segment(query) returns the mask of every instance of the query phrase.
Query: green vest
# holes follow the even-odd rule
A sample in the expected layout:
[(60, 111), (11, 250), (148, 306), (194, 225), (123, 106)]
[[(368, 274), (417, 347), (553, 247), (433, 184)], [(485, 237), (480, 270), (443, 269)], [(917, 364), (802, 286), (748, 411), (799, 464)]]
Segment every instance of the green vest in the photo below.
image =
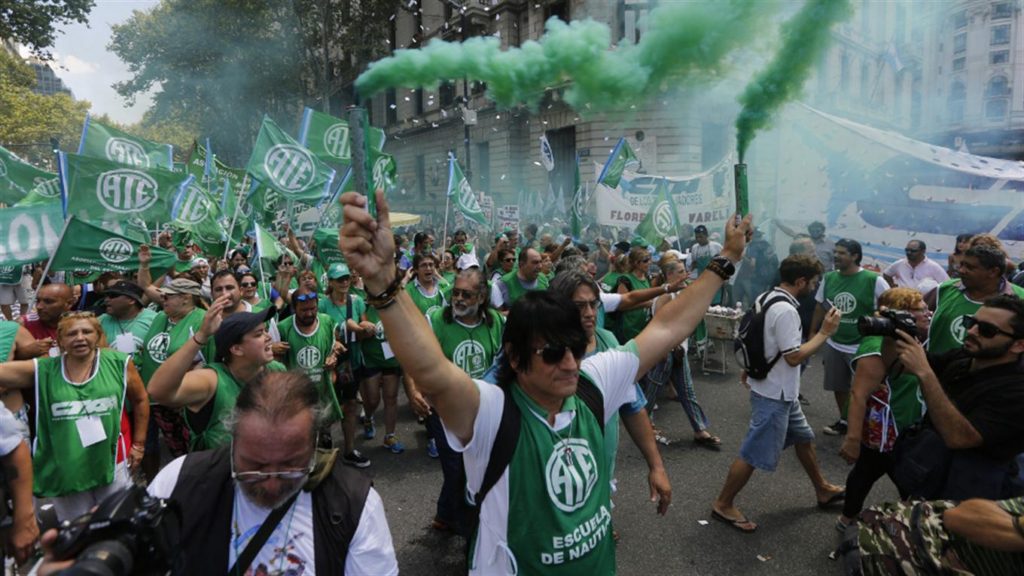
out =
[(289, 344), (285, 364), (288, 369), (298, 368), (305, 372), (317, 388), (322, 402), (328, 402), (334, 411), (331, 416), (332, 420), (340, 417), (341, 413), (330, 375), (324, 364), (332, 352), (337, 325), (329, 314), (319, 313), (317, 330), (309, 336), (304, 336), (295, 325), (295, 316), (290, 316), (281, 322), (278, 326), (282, 341)]
[(454, 320), (447, 323), (444, 319), (444, 309), (433, 311), (429, 317), (435, 336), (440, 344), (444, 355), (472, 378), (482, 378), (500, 349), (504, 324), (504, 317), (495, 310), (487, 309), (492, 322), (489, 327), (484, 321), (471, 328), (463, 325)]
[(141, 359), (138, 354), (142, 347), (157, 313), (149, 309), (143, 308), (134, 319), (126, 321), (121, 321), (108, 314), (104, 314), (99, 317), (100, 324), (109, 346), (113, 347), (118, 337), (126, 334), (131, 337), (134, 344), (134, 348), (131, 354), (138, 367), (140, 365)]
[(601, 280), (599, 285), (602, 290), (607, 293), (614, 293), (619, 278), (622, 274), (614, 272), (608, 272)]
[(14, 347), (18, 330), (20, 326), (17, 322), (0, 319), (0, 363), (8, 361), (11, 357), (11, 353)]
[[(931, 321), (929, 329), (928, 352), (935, 354), (939, 354), (962, 347), (966, 332), (962, 323), (963, 316), (972, 315), (981, 307), (982, 303), (970, 300), (961, 288), (962, 284), (959, 279), (951, 279), (941, 284), (937, 289), (937, 306)], [(1015, 294), (1019, 297), (1024, 297), (1024, 289), (1010, 283)]]
[(428, 296), (424, 295), (415, 279), (405, 286), (405, 290), (410, 296), (417, 307), (424, 315), (428, 315), (435, 310), (443, 309), (446, 304), (446, 301), (441, 288), (439, 284), (435, 285), (435, 292), (433, 296)]
[[(33, 453), (34, 493), (41, 498), (63, 496), (108, 485), (113, 481), (116, 455), (121, 432), (121, 417), (127, 386), (126, 372), (129, 356), (111, 349), (99, 349), (98, 353), (98, 366), (94, 374), (86, 383), (79, 385), (68, 382), (63, 375), (63, 357), (36, 359), (37, 404), (36, 413), (36, 440)], [(86, 422), (92, 422), (93, 438), (82, 437)]]
[[(621, 320), (618, 332), (615, 334), (620, 342), (627, 342), (640, 333), (650, 320), (650, 309), (646, 307), (639, 308), (620, 313)], [(650, 288), (650, 281), (646, 279), (641, 279), (630, 273), (621, 275), (621, 279), (628, 279), (631, 291)]]
[(545, 412), (517, 386), (510, 386), (511, 392), (522, 413), (520, 435), (508, 472), (509, 494), (509, 515), (507, 525), (508, 546), (514, 553), (521, 574), (610, 576), (616, 571), (615, 549), (612, 533), (610, 490), (605, 459), (605, 439), (595, 415), (573, 395), (563, 403), (563, 411), (576, 410), (573, 423), (557, 432), (553, 431), (534, 414), (545, 416)]
[[(196, 308), (177, 323), (171, 326), (166, 313), (160, 312), (155, 316), (145, 337), (140, 352), (139, 370), (143, 382), (147, 384), (152, 376), (162, 363), (185, 344), (200, 327), (205, 316), (205, 310)], [(213, 337), (201, 351), (207, 364), (213, 360), (214, 348)]]
[(824, 297), (835, 305), (842, 314), (838, 331), (831, 337), (832, 341), (841, 344), (855, 344), (859, 342), (861, 337), (857, 329), (857, 322), (860, 317), (872, 315), (875, 310), (875, 288), (878, 275), (871, 271), (863, 269), (852, 275), (842, 275), (837, 271), (832, 271), (825, 274), (824, 279)]
[[(199, 430), (193, 426), (194, 413), (187, 408), (181, 408), (184, 420), (189, 429), (190, 452), (214, 449), (231, 441), (230, 432), (224, 425), (223, 420), (233, 409), (243, 384), (238, 382), (231, 373), (226, 365), (220, 362), (212, 362), (207, 366), (217, 373), (217, 386), (214, 397), (210, 401), (212, 405), (212, 411), (204, 429)], [(264, 369), (268, 371), (286, 371), (285, 367), (277, 362), (271, 362)]]
[(353, 335), (349, 336), (346, 323), (349, 318), (348, 311), (348, 303), (351, 302), (352, 314), (352, 320), (358, 324), (366, 311), (365, 301), (360, 297), (350, 292), (347, 296), (346, 302), (340, 305), (335, 303), (328, 297), (318, 298), (318, 308), (320, 312), (328, 315), (334, 320), (342, 334), (342, 340), (348, 349), (347, 356), (353, 368), (361, 367), (364, 362), (361, 347), (361, 342)]
[(367, 320), (376, 325), (375, 337), (363, 340), (361, 344), (365, 367), (376, 369), (389, 368), (399, 368), (398, 360), (393, 355), (389, 358), (385, 359), (384, 348), (387, 338), (381, 321), (376, 308), (368, 307), (366, 311)]
[(528, 292), (535, 290), (539, 291), (548, 289), (548, 279), (543, 275), (539, 274), (537, 278), (535, 287), (532, 289), (528, 289), (523, 286), (518, 277), (518, 271), (514, 270), (502, 276), (501, 279), (508, 291), (508, 300), (504, 303), (506, 307), (511, 307), (515, 302)]
[[(889, 389), (889, 405), (898, 430), (902, 431), (921, 420), (926, 410), (925, 404), (920, 389), (920, 384), (918, 378), (904, 369), (896, 378), (887, 376), (885, 384)], [(866, 336), (862, 340), (854, 357), (854, 362), (865, 356), (880, 356), (883, 336)]]

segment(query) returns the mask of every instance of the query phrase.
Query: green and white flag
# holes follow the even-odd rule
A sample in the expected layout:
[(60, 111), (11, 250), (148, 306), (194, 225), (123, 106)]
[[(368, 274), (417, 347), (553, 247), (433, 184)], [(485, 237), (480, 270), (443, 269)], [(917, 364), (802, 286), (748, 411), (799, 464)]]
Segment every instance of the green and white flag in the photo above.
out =
[(454, 156), (450, 155), (450, 161), (449, 180), (447, 194), (453, 201), (456, 207), (462, 214), (466, 218), (473, 221), (482, 226), (486, 226), (489, 224), (467, 180)]
[(346, 261), (339, 247), (339, 230), (336, 226), (335, 228), (321, 228), (315, 231), (313, 236), (316, 246), (317, 258), (326, 270), (333, 264)]
[(588, 201), (586, 191), (581, 182), (579, 166), (579, 157), (577, 154), (574, 176), (574, 189), (570, 211), (571, 231), (574, 238), (578, 239), (582, 237), (582, 229)]
[(162, 168), (173, 171), (174, 167), (172, 146), (168, 144), (160, 144), (135, 136), (93, 120), (87, 115), (84, 124), (78, 152), (79, 155), (101, 158), (116, 163), (145, 169), (154, 168)]
[(64, 223), (63, 209), (59, 201), (24, 207), (12, 207), (0, 210), (0, 267), (11, 267), (38, 262), (47, 259), (56, 248), (60, 237), (59, 233)]
[(0, 146), (0, 202), (9, 205), (14, 205), (29, 196), (33, 189), (42, 186), (48, 191), (57, 191), (55, 197), (59, 197), (59, 189), (57, 185), (57, 175), (37, 168), (22, 160), (18, 156)]
[(222, 224), (223, 220), (218, 203), (212, 198), (197, 184), (193, 182), (186, 186), (183, 193), (178, 195), (173, 204), (171, 214), (171, 222), (174, 227), (185, 233), (186, 239), (199, 245), (205, 254), (223, 257), (228, 239), (227, 232)]
[(669, 192), (667, 180), (663, 179), (658, 182), (654, 193), (655, 199), (643, 221), (636, 227), (636, 234), (642, 237), (650, 244), (656, 247), (668, 236), (677, 235), (679, 226), (677, 209)]
[(265, 116), (255, 145), (246, 169), (248, 173), (265, 185), (273, 188), (283, 196), (287, 202), (298, 202), (311, 206), (317, 206), (329, 197), (333, 180), (335, 175), (335, 170), (320, 160), (311, 152), (293, 139), (276, 125), (269, 117)]
[(618, 187), (623, 172), (627, 166), (633, 163), (638, 163), (638, 159), (629, 144), (624, 138), (620, 138), (605, 164), (597, 180), (597, 184), (602, 184), (611, 188)]
[[(110, 271), (131, 272), (139, 268), (138, 249), (141, 244), (139, 240), (115, 233), (102, 226), (71, 217), (67, 222), (61, 235), (59, 244), (53, 254), (49, 266), (52, 271), (74, 271), (96, 273)], [(174, 252), (154, 246), (150, 248), (152, 256), (151, 268), (155, 271), (167, 270), (175, 264), (177, 257)]]
[[(298, 142), (306, 147), (321, 160), (334, 166), (340, 170), (350, 165), (351, 161), (351, 142), (348, 121), (319, 112), (307, 107), (304, 112), (300, 127)], [(369, 127), (366, 136), (369, 149), (379, 152), (383, 150), (386, 138), (384, 131), (379, 128)]]
[(160, 223), (167, 222), (170, 217), (175, 200), (194, 179), (191, 175), (156, 168), (146, 169), (131, 167), (101, 159), (62, 153), (58, 153), (62, 192), (65, 202), (67, 214), (89, 222), (106, 225), (112, 231), (137, 235)]

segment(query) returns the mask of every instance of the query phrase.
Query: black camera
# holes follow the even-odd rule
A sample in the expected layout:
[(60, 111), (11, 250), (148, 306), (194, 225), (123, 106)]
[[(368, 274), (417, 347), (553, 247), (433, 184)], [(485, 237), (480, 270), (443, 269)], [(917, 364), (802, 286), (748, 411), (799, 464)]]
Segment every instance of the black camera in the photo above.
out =
[(879, 311), (879, 316), (864, 316), (858, 319), (857, 326), (859, 333), (863, 336), (887, 336), (894, 337), (899, 330), (913, 337), (917, 336), (917, 328), (915, 319), (912, 313), (901, 310), (884, 309)]
[(108, 497), (92, 512), (61, 524), (54, 548), (54, 557), (58, 560), (75, 559), (75, 564), (59, 574), (66, 575), (107, 575), (112, 576), (134, 574), (144, 575), (169, 574), (175, 566), (178, 554), (181, 525), (181, 513), (177, 504), (167, 500), (151, 497), (143, 487), (133, 486)]

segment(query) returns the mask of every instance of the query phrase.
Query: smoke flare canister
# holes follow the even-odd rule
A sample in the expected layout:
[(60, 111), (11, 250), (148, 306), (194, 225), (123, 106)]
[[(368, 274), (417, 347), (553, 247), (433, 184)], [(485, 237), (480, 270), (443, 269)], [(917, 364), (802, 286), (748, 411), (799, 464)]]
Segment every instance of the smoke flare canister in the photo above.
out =
[(744, 163), (736, 163), (734, 167), (735, 196), (736, 204), (736, 209), (741, 217), (745, 217), (749, 212), (749, 201), (747, 175), (747, 165)]
[(351, 168), (356, 190), (367, 197), (367, 210), (373, 217), (377, 217), (375, 191), (371, 189), (373, 181), (367, 169), (367, 156), (365, 144), (366, 124), (366, 112), (364, 108), (358, 106), (354, 106), (349, 109), (348, 120), (351, 142)]

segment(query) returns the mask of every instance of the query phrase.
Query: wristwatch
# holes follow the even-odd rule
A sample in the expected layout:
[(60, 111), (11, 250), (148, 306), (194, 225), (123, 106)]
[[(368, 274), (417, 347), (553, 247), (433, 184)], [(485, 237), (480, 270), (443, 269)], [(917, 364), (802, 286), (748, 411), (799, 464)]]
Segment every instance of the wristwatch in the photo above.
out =
[(735, 274), (736, 270), (734, 263), (729, 259), (723, 256), (714, 256), (706, 267), (706, 270), (713, 272), (719, 276), (724, 280), (728, 280)]

